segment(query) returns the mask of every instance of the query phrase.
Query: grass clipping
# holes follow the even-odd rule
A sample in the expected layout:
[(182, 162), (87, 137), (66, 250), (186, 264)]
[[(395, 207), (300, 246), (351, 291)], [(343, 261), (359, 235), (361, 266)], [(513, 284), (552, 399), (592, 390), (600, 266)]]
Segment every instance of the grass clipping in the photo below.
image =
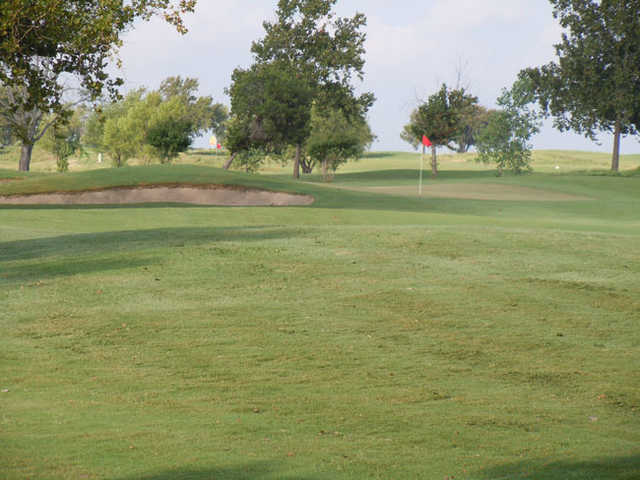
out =
[(314, 202), (314, 198), (308, 195), (304, 195), (253, 189), (248, 189), (232, 186), (202, 186), (167, 185), (163, 186), (123, 187), (86, 191), (25, 194), (0, 196), (0, 204), (21, 205), (67, 205), (171, 203), (218, 206), (300, 206), (309, 205)]

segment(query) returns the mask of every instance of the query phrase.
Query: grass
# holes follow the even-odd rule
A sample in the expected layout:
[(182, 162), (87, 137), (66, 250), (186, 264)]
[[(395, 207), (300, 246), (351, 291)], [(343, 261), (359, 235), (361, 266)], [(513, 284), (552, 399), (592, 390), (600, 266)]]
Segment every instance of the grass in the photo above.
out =
[(313, 194), (317, 203), (305, 208), (232, 208), (173, 205), (68, 207), (0, 207), (0, 470), (6, 479), (300, 479), (421, 478), (563, 480), (567, 479), (632, 480), (640, 473), (640, 333), (637, 327), (640, 316), (640, 177), (593, 176), (586, 161), (528, 176), (498, 178), (484, 167), (452, 158), (443, 162), (443, 175), (428, 185), (521, 187), (590, 198), (586, 200), (507, 201), (389, 195), (366, 190), (374, 187), (410, 189), (416, 179), (416, 155), (377, 154), (347, 168), (327, 187), (316, 176), (294, 184), (273, 167), (270, 175), (252, 176), (195, 165), (136, 167), (55, 175), (42, 174), (0, 184), (0, 194), (32, 191), (75, 190), (147, 183), (225, 183)]

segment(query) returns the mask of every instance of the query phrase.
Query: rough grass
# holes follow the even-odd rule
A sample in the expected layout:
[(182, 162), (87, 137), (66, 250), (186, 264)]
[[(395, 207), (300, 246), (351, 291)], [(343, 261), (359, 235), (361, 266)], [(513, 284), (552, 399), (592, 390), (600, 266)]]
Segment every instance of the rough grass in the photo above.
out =
[(500, 178), (476, 168), (444, 170), (440, 184), (515, 186), (595, 198), (591, 201), (515, 201), (415, 198), (347, 190), (346, 186), (415, 186), (416, 168), (391, 168), (393, 155), (384, 171), (352, 171), (335, 177), (336, 188), (192, 166), (154, 167), (36, 176), (0, 184), (0, 192), (93, 188), (124, 184), (180, 182), (226, 183), (310, 193), (318, 199), (311, 208), (215, 208), (174, 205), (113, 207), (0, 207), (0, 471), (6, 479), (300, 479), (421, 478), (562, 480), (571, 479), (636, 480), (640, 471), (639, 433), (640, 311), (640, 177), (600, 177), (582, 174), (545, 174)]

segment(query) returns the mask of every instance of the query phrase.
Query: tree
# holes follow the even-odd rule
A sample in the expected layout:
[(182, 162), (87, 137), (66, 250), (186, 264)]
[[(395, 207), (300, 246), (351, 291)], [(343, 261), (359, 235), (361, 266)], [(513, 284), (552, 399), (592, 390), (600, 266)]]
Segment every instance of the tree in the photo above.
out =
[(103, 109), (102, 113), (103, 119), (103, 125), (101, 145), (111, 158), (114, 166), (119, 168), (126, 165), (127, 161), (139, 152), (145, 141), (148, 121), (153, 107), (159, 105), (161, 100), (159, 94), (145, 100), (145, 90), (141, 88), (130, 92), (122, 101), (110, 105)]
[[(313, 103), (340, 108), (348, 115), (360, 115), (368, 110), (374, 101), (373, 94), (367, 93), (357, 96), (352, 83), (354, 75), (362, 80), (364, 69), (364, 48), (365, 34), (359, 30), (366, 25), (366, 17), (359, 13), (350, 18), (337, 17), (332, 10), (337, 0), (279, 0), (275, 22), (263, 22), (265, 33), (264, 38), (252, 44), (255, 66), (261, 65), (265, 68), (277, 68), (287, 72), (291, 79), (300, 84), (296, 89), (310, 91)], [(310, 132), (309, 126), (311, 105), (298, 104), (293, 121), (300, 129), (290, 136), (281, 131), (263, 129), (263, 133), (268, 136), (275, 135), (277, 141), (291, 141), (296, 150), (294, 165), (294, 177), (299, 179), (302, 148)], [(243, 131), (250, 131), (251, 118), (237, 120), (236, 126), (244, 123)], [(245, 115), (234, 110), (235, 101), (232, 94), (232, 115)], [(272, 103), (280, 111), (279, 101)], [(303, 125), (298, 122), (306, 118), (307, 124)]]
[(180, 103), (188, 110), (187, 114), (192, 126), (192, 131), (194, 135), (199, 135), (211, 129), (221, 141), (224, 137), (225, 125), (229, 115), (227, 107), (220, 103), (214, 103), (212, 96), (198, 96), (199, 82), (196, 78), (186, 78), (178, 77), (169, 77), (162, 82), (158, 90), (164, 101), (169, 101), (174, 98), (179, 99)]
[[(65, 83), (69, 76), (74, 77), (93, 99), (100, 97), (105, 91), (114, 98), (123, 80), (110, 78), (107, 69), (115, 49), (121, 45), (121, 35), (131, 27), (138, 18), (146, 20), (155, 15), (161, 15), (182, 33), (186, 32), (181, 15), (194, 10), (196, 0), (132, 0), (125, 2), (121, 0), (3, 0), (0, 4), (0, 83), (11, 92), (10, 104), (0, 106), (22, 116), (25, 121), (20, 128), (33, 133), (17, 137), (23, 142), (19, 170), (29, 170), (33, 144), (42, 137), (53, 123), (65, 120), (66, 101), (64, 97)], [(42, 125), (41, 120), (45, 116), (52, 118), (51, 123)]]
[(144, 141), (153, 148), (153, 155), (157, 157), (162, 164), (169, 163), (182, 152), (186, 151), (191, 144), (193, 137), (197, 132), (192, 113), (187, 105), (178, 97), (171, 98), (152, 109), (152, 114), (147, 127)]
[(481, 105), (473, 104), (470, 108), (461, 115), (462, 129), (453, 143), (456, 145), (456, 151), (459, 153), (467, 153), (471, 147), (476, 145), (478, 133), (486, 126), (493, 111)]
[(535, 101), (532, 91), (531, 82), (527, 79), (518, 79), (510, 90), (504, 89), (496, 103), (503, 109), (490, 113), (488, 123), (477, 135), (478, 160), (485, 162), (496, 162), (498, 175), (502, 175), (505, 168), (511, 168), (517, 175), (531, 170), (531, 148), (530, 141), (533, 135), (539, 132), (541, 114), (528, 106)]
[(5, 127), (11, 131), (12, 136), (22, 143), (21, 155), (19, 163), (19, 170), (28, 171), (34, 144), (44, 136), (49, 128), (56, 123), (62, 123), (70, 113), (69, 109), (60, 109), (56, 115), (46, 115), (44, 111), (36, 107), (29, 108), (20, 101), (26, 94), (26, 87), (16, 87), (4, 86), (0, 84), (0, 116)]
[(162, 163), (169, 163), (180, 153), (187, 150), (195, 136), (213, 128), (222, 129), (220, 124), (225, 123), (226, 107), (220, 104), (214, 104), (211, 96), (197, 97), (198, 80), (189, 78), (171, 77), (163, 81), (158, 91), (147, 92), (144, 88), (132, 91), (123, 99), (100, 107), (94, 111), (87, 120), (86, 132), (83, 138), (86, 144), (107, 152), (111, 157), (115, 167), (123, 166), (129, 158), (138, 155), (148, 162), (155, 157)]
[(449, 89), (444, 83), (440, 90), (431, 96), (411, 113), (410, 123), (405, 126), (401, 134), (402, 138), (416, 148), (421, 144), (423, 136), (427, 136), (432, 144), (432, 175), (437, 177), (437, 157), (436, 150), (438, 146), (444, 146), (454, 151), (457, 149), (453, 144), (463, 133), (465, 126), (464, 117), (478, 102), (477, 97), (467, 94), (463, 88)]
[(554, 126), (561, 131), (573, 130), (595, 141), (597, 131), (613, 132), (614, 142), (611, 167), (613, 171), (619, 170), (620, 135), (635, 135), (640, 129), (640, 5), (640, 0), (549, 0), (554, 7), (553, 14), (565, 30), (561, 42), (554, 47), (560, 60), (541, 67), (526, 69), (519, 76), (531, 79), (534, 92), (545, 113), (554, 118)]
[(315, 107), (312, 111), (311, 128), (311, 133), (306, 145), (306, 151), (313, 164), (318, 163), (322, 166), (323, 177), (326, 182), (329, 178), (329, 170), (335, 172), (339, 166), (351, 159), (359, 159), (375, 138), (364, 118), (349, 119), (343, 112), (337, 109), (325, 110)]
[(231, 108), (234, 115), (234, 121), (228, 125), (228, 137), (225, 144), (233, 156), (244, 150), (262, 150), (266, 153), (280, 153), (289, 145), (297, 145), (299, 157), (302, 146), (309, 134), (313, 91), (307, 82), (303, 80), (288, 68), (288, 64), (272, 63), (257, 63), (247, 70), (236, 69), (232, 76), (232, 85), (228, 91), (231, 98)]
[(55, 124), (47, 131), (42, 140), (42, 144), (43, 148), (53, 154), (56, 158), (57, 172), (66, 172), (69, 167), (69, 158), (76, 153), (82, 151), (81, 139), (83, 134), (83, 117), (86, 111), (82, 106), (74, 110), (72, 115), (68, 122), (60, 124)]

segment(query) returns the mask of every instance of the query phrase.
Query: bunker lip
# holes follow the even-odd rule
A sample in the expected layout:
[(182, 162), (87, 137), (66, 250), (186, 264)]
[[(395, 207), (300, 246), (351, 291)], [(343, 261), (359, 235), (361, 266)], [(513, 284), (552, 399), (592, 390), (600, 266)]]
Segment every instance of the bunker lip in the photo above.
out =
[(0, 195), (0, 204), (11, 205), (58, 205), (117, 204), (172, 203), (218, 206), (305, 206), (314, 203), (314, 198), (309, 195), (264, 190), (251, 188), (238, 185), (150, 184), (140, 184), (133, 186), (123, 186), (75, 191), (63, 191), (20, 194)]

